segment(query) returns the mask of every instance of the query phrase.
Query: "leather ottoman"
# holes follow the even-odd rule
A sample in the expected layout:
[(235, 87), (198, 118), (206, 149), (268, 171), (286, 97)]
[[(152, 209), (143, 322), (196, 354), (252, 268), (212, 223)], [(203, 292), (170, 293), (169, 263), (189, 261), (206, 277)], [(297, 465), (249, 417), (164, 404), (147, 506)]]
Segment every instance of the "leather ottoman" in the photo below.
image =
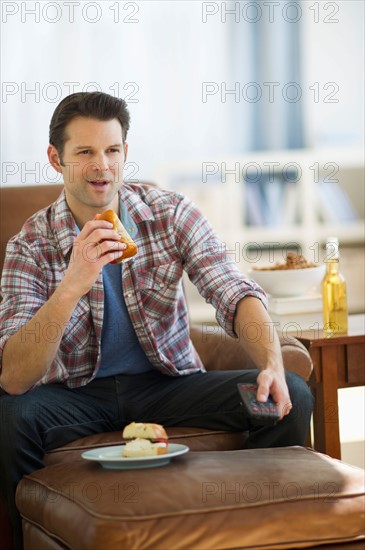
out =
[(52, 465), (27, 476), (18, 484), (17, 505), (23, 518), (24, 550), (37, 549), (139, 549), (269, 549), (316, 548), (320, 545), (333, 548), (347, 548), (348, 541), (351, 549), (363, 547), (365, 499), (364, 498), (364, 471), (301, 446), (284, 448), (210, 452), (191, 452), (172, 459), (170, 464), (164, 467), (135, 470), (108, 470), (95, 463), (82, 460)]

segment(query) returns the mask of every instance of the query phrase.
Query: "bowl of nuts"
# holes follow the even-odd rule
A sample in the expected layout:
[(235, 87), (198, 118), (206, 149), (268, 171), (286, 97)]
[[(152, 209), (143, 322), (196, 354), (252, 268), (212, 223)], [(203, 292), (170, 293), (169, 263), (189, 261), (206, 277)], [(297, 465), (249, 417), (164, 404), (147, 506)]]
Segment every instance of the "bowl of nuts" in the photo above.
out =
[(276, 263), (270, 266), (256, 267), (249, 271), (250, 277), (265, 290), (266, 293), (275, 297), (288, 297), (301, 296), (311, 293), (318, 293), (320, 290), (320, 284), (325, 274), (325, 265), (308, 262), (302, 255), (292, 253), (288, 253), (286, 259), (285, 263)]

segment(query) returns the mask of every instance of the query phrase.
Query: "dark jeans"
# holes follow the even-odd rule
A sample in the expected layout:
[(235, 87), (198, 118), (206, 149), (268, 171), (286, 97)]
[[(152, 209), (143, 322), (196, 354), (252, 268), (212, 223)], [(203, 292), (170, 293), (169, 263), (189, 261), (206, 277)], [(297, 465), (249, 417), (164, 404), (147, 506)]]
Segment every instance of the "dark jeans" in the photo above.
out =
[(94, 380), (82, 388), (70, 389), (61, 384), (41, 386), (28, 393), (18, 396), (3, 395), (0, 400), (0, 495), (5, 501), (11, 518), (18, 549), (22, 546), (21, 522), (14, 498), (17, 484), (24, 474), (28, 474), (44, 466), (43, 457), (45, 452), (85, 436), (106, 431), (121, 430), (124, 425), (132, 421), (156, 422), (168, 426), (197, 427), (216, 430), (237, 431), (250, 431), (248, 446), (252, 448), (299, 445), (304, 444), (309, 425), (313, 402), (312, 396), (304, 380), (291, 372), (287, 372), (287, 381), (293, 406), (291, 413), (273, 427), (253, 428), (244, 416), (236, 386), (237, 382), (256, 382), (257, 370), (241, 371), (215, 371), (179, 377), (170, 377), (155, 371), (137, 375), (124, 375)]

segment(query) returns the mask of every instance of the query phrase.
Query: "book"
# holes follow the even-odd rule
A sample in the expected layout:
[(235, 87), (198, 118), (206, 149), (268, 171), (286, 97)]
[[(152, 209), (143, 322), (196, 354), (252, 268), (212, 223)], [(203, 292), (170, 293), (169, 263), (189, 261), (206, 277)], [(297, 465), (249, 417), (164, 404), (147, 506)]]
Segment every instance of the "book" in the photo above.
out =
[(276, 297), (269, 296), (268, 307), (268, 312), (271, 319), (275, 324), (275, 328), (280, 332), (294, 332), (300, 335), (301, 331), (310, 330), (322, 330), (323, 326), (323, 313), (322, 296), (319, 294), (310, 294), (296, 297)]
[(324, 222), (350, 222), (358, 219), (358, 215), (348, 195), (338, 182), (334, 181), (324, 181), (319, 182), (317, 187), (319, 203), (318, 205), (319, 215)]
[(274, 227), (291, 226), (298, 222), (298, 187), (296, 183), (292, 181), (288, 181), (281, 176), (275, 174), (274, 176), (265, 173), (255, 180), (245, 179), (244, 190), (245, 188), (245, 198), (246, 220), (248, 225), (257, 226)]
[(296, 336), (300, 336), (303, 331), (313, 330), (316, 331), (323, 329), (323, 316), (322, 311), (318, 311), (301, 313), (291, 313), (280, 315), (273, 313), (269, 311), (269, 315), (277, 331), (284, 333), (295, 333)]
[(285, 184), (283, 201), (282, 214), (282, 225), (286, 227), (294, 225), (298, 222), (298, 187), (296, 183), (290, 182), (286, 182)]
[(319, 294), (307, 295), (291, 297), (277, 297), (269, 296), (268, 307), (269, 313), (274, 313), (278, 315), (294, 314), (298, 314), (310, 312), (322, 312), (322, 296)]
[(284, 187), (285, 185), (281, 179), (275, 177), (271, 182), (268, 178), (262, 185), (262, 191), (264, 198), (265, 220), (266, 225), (273, 227), (277, 227), (281, 225), (282, 221), (283, 203)]
[(255, 182), (247, 181), (244, 188), (245, 190), (246, 223), (251, 226), (261, 226), (265, 225), (265, 218), (263, 198), (259, 185)]
[(277, 227), (281, 225), (281, 217), (283, 205), (283, 199), (284, 185), (282, 180), (277, 177), (270, 179), (268, 174), (263, 174), (256, 180), (245, 179), (245, 186), (246, 210), (246, 217), (248, 225), (257, 226), (262, 226)]

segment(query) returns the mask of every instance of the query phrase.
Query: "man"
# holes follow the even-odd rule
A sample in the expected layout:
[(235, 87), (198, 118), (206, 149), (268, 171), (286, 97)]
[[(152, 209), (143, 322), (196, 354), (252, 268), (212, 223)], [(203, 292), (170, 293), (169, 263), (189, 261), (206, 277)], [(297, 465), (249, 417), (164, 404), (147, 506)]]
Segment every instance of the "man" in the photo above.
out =
[[(1, 421), (0, 445), (1, 495), (6, 499), (20, 546), (20, 524), (14, 501), (15, 487), (22, 476), (42, 467), (44, 452), (86, 435), (119, 429), (131, 420), (155, 422), (168, 426), (192, 426), (235, 431), (250, 430), (249, 447), (282, 446), (304, 443), (312, 407), (312, 398), (304, 381), (295, 375), (284, 372), (279, 343), (265, 308), (265, 293), (252, 281), (247, 279), (223, 253), (217, 237), (208, 223), (191, 203), (182, 195), (143, 185), (123, 183), (123, 168), (128, 151), (129, 114), (124, 101), (102, 93), (77, 93), (65, 98), (56, 109), (50, 124), (49, 162), (64, 178), (64, 191), (57, 201), (28, 220), (19, 234), (9, 241), (2, 279), (1, 327), (0, 336), (1, 367), (0, 383), (5, 393), (0, 399)], [(217, 309), (217, 319), (228, 334), (238, 337), (243, 353), (249, 354), (259, 370), (206, 373), (189, 339), (188, 315), (181, 283), (184, 269), (200, 292)], [(279, 407), (281, 419), (275, 427), (254, 429), (242, 411), (236, 387), (238, 382), (253, 382), (258, 381), (258, 400), (265, 401), (270, 393)], [(111, 208), (118, 214), (138, 245), (138, 255), (124, 266), (109, 263), (122, 254), (125, 247), (110, 223), (97, 219), (97, 214)], [(251, 342), (243, 329), (246, 322), (255, 323), (261, 328), (261, 339)]]

